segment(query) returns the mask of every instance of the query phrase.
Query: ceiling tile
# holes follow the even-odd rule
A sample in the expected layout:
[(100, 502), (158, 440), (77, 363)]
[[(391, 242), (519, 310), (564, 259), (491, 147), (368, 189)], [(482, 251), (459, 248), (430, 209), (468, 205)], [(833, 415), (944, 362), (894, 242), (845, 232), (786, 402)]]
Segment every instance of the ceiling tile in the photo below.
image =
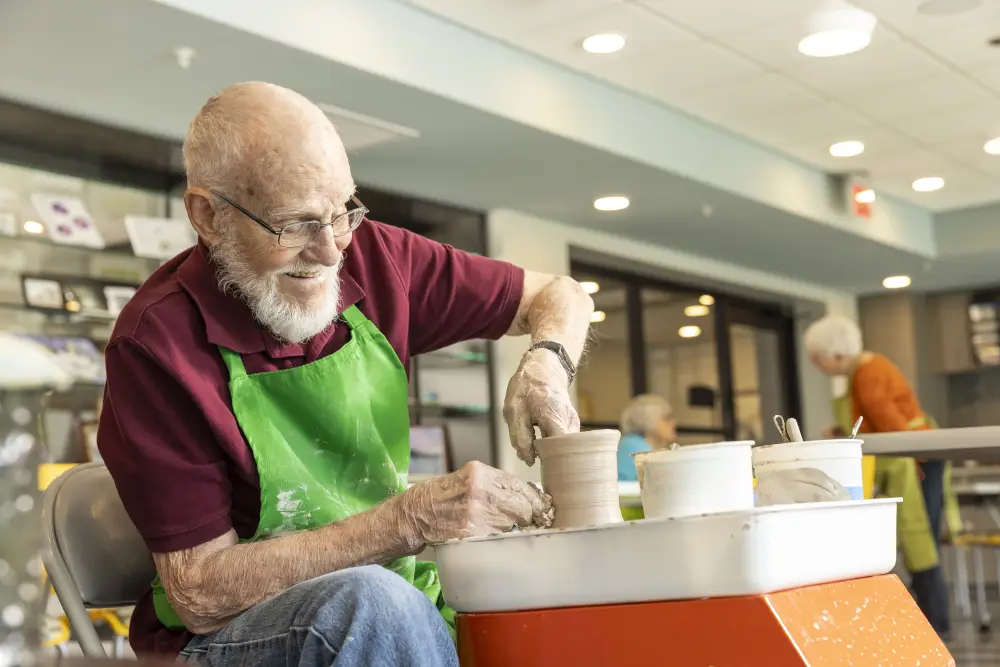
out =
[(989, 155), (982, 149), (987, 139), (1000, 136), (1000, 131), (997, 134), (986, 138), (981, 134), (972, 134), (954, 138), (947, 143), (935, 145), (935, 149), (950, 156), (957, 162), (967, 167), (975, 169), (991, 177), (1000, 178), (1000, 156)]
[(448, 18), (456, 22), (491, 35), (504, 37), (561, 21), (594, 10), (618, 4), (623, 4), (624, 0), (505, 0), (501, 2), (494, 0), (411, 0), (412, 4)]
[(874, 88), (897, 85), (907, 81), (948, 73), (949, 69), (921, 48), (908, 41), (892, 38), (885, 38), (877, 41), (867, 48), (857, 53), (835, 58), (798, 58), (784, 70), (790, 76), (828, 93), (855, 94)]
[(1000, 136), (1000, 100), (973, 105), (963, 104), (955, 105), (931, 114), (912, 117), (898, 121), (895, 126), (898, 130), (927, 144), (942, 144), (954, 138), (975, 135), (983, 137), (981, 143), (990, 137)]
[(669, 102), (697, 115), (704, 115), (711, 119), (753, 117), (790, 107), (799, 107), (823, 101), (816, 93), (802, 85), (777, 73), (770, 72), (743, 78), (724, 85), (679, 92), (668, 98)]
[[(850, 132), (829, 132), (817, 135), (804, 142), (782, 143), (781, 147), (791, 154), (828, 171), (851, 171), (862, 170), (871, 171), (875, 161), (900, 152), (912, 151), (920, 146), (915, 141), (884, 126), (872, 125), (858, 127)], [(865, 151), (860, 155), (848, 158), (839, 158), (829, 155), (829, 146), (834, 143), (848, 140), (859, 140), (865, 144)]]
[(822, 137), (837, 135), (851, 136), (861, 128), (871, 125), (869, 121), (853, 111), (835, 103), (820, 101), (797, 107), (789, 107), (782, 111), (753, 117), (734, 119), (726, 123), (728, 127), (737, 132), (772, 145), (796, 145)]
[[(697, 35), (675, 26), (647, 9), (632, 4), (614, 4), (539, 28), (518, 33), (510, 37), (511, 41), (529, 50), (580, 70), (599, 74), (606, 73), (611, 79), (625, 68), (632, 69), (638, 68), (657, 69), (666, 65), (676, 58), (680, 48), (702, 40)], [(626, 47), (617, 53), (598, 55), (588, 53), (582, 49), (582, 42), (587, 36), (600, 33), (618, 33), (626, 38)]]
[(968, 74), (984, 84), (992, 88), (995, 92), (1000, 93), (1000, 62), (995, 62), (988, 65), (975, 68), (969, 70)]
[[(1000, 48), (987, 44), (990, 39), (1000, 36), (1000, 11), (991, 21), (973, 22), (963, 26), (945, 30), (931, 32), (914, 38), (925, 48), (939, 57), (961, 68), (971, 68), (991, 65), (1000, 68)], [(999, 8), (1000, 2), (989, 0)]]
[(750, 2), (734, 2), (730, 0), (639, 0), (640, 3), (683, 25), (709, 36), (716, 36), (734, 32), (750, 30), (776, 22), (797, 17), (803, 17), (809, 5), (801, 0), (754, 0)]
[(875, 14), (881, 21), (906, 34), (913, 36), (921, 36), (961, 29), (974, 25), (992, 25), (996, 28), (1000, 28), (1000, 4), (995, 0), (979, 0), (978, 5), (972, 9), (954, 14), (940, 15), (931, 15), (919, 12), (917, 8), (920, 4), (920, 0), (853, 0), (854, 4)]
[(868, 90), (862, 94), (841, 93), (836, 96), (843, 103), (873, 118), (884, 122), (895, 123), (903, 119), (932, 114), (962, 104), (985, 104), (995, 99), (982, 86), (957, 73), (948, 73), (896, 85)]
[[(784, 70), (791, 69), (804, 65), (806, 61), (817, 60), (801, 54), (798, 50), (798, 43), (807, 33), (807, 19), (803, 17), (765, 25), (751, 30), (721, 34), (714, 37), (729, 47), (773, 68)], [(884, 44), (899, 41), (899, 36), (876, 26), (870, 49)], [(829, 60), (853, 59), (855, 54)]]

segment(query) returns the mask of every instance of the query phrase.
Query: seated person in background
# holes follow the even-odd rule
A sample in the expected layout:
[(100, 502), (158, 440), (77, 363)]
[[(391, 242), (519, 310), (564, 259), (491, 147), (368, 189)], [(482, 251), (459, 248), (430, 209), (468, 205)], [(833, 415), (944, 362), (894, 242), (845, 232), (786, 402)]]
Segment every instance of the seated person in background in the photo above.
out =
[(654, 394), (646, 394), (635, 397), (626, 407), (621, 416), (620, 429), (623, 435), (618, 448), (618, 480), (623, 481), (635, 481), (639, 479), (632, 454), (669, 447), (676, 440), (676, 427), (672, 407), (666, 399)]

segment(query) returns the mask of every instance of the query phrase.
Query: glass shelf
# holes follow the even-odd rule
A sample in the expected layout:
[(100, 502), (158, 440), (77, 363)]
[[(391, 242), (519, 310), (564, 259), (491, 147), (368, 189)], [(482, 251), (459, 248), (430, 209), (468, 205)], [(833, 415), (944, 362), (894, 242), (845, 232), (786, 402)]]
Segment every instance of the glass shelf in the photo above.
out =
[(9, 302), (0, 302), (0, 309), (20, 311), (39, 315), (44, 317), (55, 318), (73, 324), (101, 324), (114, 322), (117, 318), (109, 312), (76, 313), (64, 310), (49, 309), (29, 306), (23, 303)]
[(13, 237), (0, 236), (0, 248), (6, 243), (23, 244), (77, 253), (113, 255), (133, 259), (137, 261), (150, 264), (154, 269), (160, 265), (160, 260), (138, 257), (132, 252), (131, 248), (127, 242), (120, 244), (106, 246), (105, 248), (94, 248), (83, 246), (69, 245), (57, 243), (42, 235), (36, 236), (21, 235)]

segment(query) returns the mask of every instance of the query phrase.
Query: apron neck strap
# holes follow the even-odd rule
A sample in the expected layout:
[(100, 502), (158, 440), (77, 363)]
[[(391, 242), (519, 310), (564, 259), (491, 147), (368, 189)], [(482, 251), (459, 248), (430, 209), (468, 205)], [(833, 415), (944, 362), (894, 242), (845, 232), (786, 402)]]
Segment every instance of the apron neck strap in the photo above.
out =
[(355, 330), (369, 320), (364, 315), (354, 304), (343, 311), (342, 316), (350, 329)]
[(240, 354), (223, 346), (219, 346), (220, 353), (229, 371), (230, 380), (246, 377), (247, 373)]

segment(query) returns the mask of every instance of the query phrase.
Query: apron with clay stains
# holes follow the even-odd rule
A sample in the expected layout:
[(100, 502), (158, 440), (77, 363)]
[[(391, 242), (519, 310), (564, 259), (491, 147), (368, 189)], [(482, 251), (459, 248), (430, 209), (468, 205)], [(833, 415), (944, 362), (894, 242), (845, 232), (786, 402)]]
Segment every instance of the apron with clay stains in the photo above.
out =
[[(229, 372), (233, 411), (254, 456), (260, 480), (261, 512), (256, 534), (248, 541), (263, 540), (285, 533), (315, 529), (369, 509), (392, 496), (405, 491), (410, 460), (408, 382), (404, 368), (385, 336), (353, 305), (342, 313), (352, 338), (337, 352), (297, 368), (248, 375), (238, 353), (219, 347)], [(454, 612), (444, 605), (436, 565), (408, 556), (385, 565), (424, 592), (436, 604), (454, 637)], [(170, 629), (184, 629), (158, 579), (154, 583), (154, 603), (158, 618)]]

